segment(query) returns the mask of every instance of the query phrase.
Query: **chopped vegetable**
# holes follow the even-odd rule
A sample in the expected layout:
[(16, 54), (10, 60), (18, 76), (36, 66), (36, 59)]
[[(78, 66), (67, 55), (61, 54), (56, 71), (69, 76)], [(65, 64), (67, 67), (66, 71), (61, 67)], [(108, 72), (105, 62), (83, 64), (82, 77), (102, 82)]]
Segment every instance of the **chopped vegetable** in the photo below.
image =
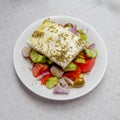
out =
[(77, 88), (83, 86), (85, 83), (85, 81), (83, 77), (79, 77), (81, 78), (76, 78), (74, 81), (74, 87)]
[(81, 52), (80, 53), (76, 58), (74, 61), (74, 62), (79, 63), (85, 63), (85, 59), (84, 54), (85, 53)]
[(72, 33), (77, 34), (77, 26), (75, 24), (71, 30)]
[[(80, 67), (78, 65), (77, 70), (73, 71), (65, 72), (68, 73), (72, 73), (80, 75), (81, 71)], [(75, 64), (77, 65), (76, 62)]]
[(61, 87), (59, 84), (54, 88), (53, 93), (56, 94), (68, 94), (70, 91), (71, 90)]
[(48, 66), (47, 65), (39, 64), (35, 64), (33, 68), (32, 69), (32, 73), (34, 77), (38, 77), (41, 73), (48, 70)]
[(77, 65), (73, 63), (70, 63), (65, 69), (65, 71), (73, 71), (77, 70)]
[(79, 34), (80, 35), (82, 40), (87, 40), (87, 35), (81, 30), (77, 30), (77, 34), (78, 32)]
[(27, 47), (25, 47), (22, 49), (22, 53), (23, 57), (28, 58), (29, 56), (29, 54), (31, 49), (28, 45)]
[(59, 81), (62, 87), (67, 88), (69, 87), (67, 83), (64, 78), (61, 78)]
[(95, 64), (95, 58), (93, 58), (88, 60), (87, 59), (86, 63), (80, 64), (79, 65), (80, 68), (82, 73), (90, 72), (94, 66)]
[(42, 81), (40, 80), (46, 75), (39, 75), (37, 78), (38, 81)]
[(47, 61), (47, 57), (42, 55), (41, 55), (37, 52), (32, 49), (31, 49), (30, 53), (30, 57), (33, 62), (36, 63), (45, 63)]
[(49, 89), (50, 89), (54, 87), (58, 84), (58, 80), (59, 81), (57, 77), (49, 77), (51, 78), (47, 79), (46, 83), (46, 87)]
[(43, 64), (41, 65), (45, 65), (44, 66), (42, 70), (43, 72), (42, 73), (49, 70), (48, 65), (47, 64)]
[(46, 72), (42, 72), (37, 78), (37, 80), (41, 80), (44, 76), (49, 75), (51, 73), (48, 71), (44, 71)]
[(74, 62), (79, 63), (85, 63), (85, 59), (83, 58), (76, 58), (74, 61)]
[(46, 72), (42, 72), (37, 78), (37, 80), (40, 80), (45, 76), (51, 73), (48, 71), (44, 71)]
[(73, 80), (69, 79), (70, 78), (63, 76), (65, 77), (63, 77), (65, 81), (68, 81), (66, 82), (72, 86), (74, 85), (74, 84)]
[(78, 65), (77, 70), (73, 71), (66, 72), (63, 76), (65, 76), (71, 79), (72, 80), (74, 80), (80, 76), (81, 71), (79, 66)]
[(51, 73), (48, 71), (44, 71), (46, 72), (42, 72), (41, 75), (47, 75)]
[(66, 73), (63, 75), (71, 79), (72, 80), (74, 80), (79, 77), (79, 75), (74, 73), (75, 72), (70, 72)]
[(64, 71), (60, 68), (58, 66), (52, 65), (52, 67), (50, 69), (51, 74), (56, 77), (58, 78), (62, 77), (62, 76), (64, 73)]
[(53, 75), (50, 74), (45, 75), (41, 80), (41, 82), (44, 86), (45, 85), (47, 80)]
[(88, 48), (90, 49), (94, 49), (95, 47), (95, 43), (92, 43)]
[(97, 55), (97, 50), (95, 49), (84, 49), (84, 53), (85, 53), (87, 57), (91, 58), (95, 58)]

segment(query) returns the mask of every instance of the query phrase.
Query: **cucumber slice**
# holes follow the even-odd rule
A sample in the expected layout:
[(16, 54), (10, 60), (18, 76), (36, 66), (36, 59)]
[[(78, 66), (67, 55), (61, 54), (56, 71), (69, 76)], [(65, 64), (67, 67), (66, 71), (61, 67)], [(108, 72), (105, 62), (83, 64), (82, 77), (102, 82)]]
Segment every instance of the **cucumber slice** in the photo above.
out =
[(34, 63), (45, 63), (47, 61), (47, 57), (42, 55), (41, 55), (37, 52), (32, 49), (31, 48), (30, 55), (29, 55), (31, 59)]
[(77, 31), (80, 35), (82, 40), (87, 40), (87, 35), (81, 30), (77, 30)]
[(65, 69), (64, 71), (72, 71), (77, 70), (77, 65), (73, 63), (70, 63)]
[(57, 77), (50, 77), (46, 82), (46, 87), (49, 89), (51, 89), (57, 85), (59, 80)]
[(85, 59), (83, 58), (77, 58), (76, 57), (75, 62), (80, 63), (85, 63)]
[(78, 58), (80, 58), (84, 59), (84, 56), (80, 54), (79, 53)]
[(95, 49), (84, 49), (84, 53), (88, 56), (86, 57), (93, 58), (97, 57), (97, 50)]

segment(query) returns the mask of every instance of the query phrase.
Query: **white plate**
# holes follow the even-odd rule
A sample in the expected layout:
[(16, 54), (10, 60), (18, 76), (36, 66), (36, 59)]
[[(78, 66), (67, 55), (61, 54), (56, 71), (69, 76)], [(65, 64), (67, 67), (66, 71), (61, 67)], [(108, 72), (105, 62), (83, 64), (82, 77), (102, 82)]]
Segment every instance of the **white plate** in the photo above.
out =
[(78, 28), (84, 28), (88, 29), (88, 40), (95, 43), (98, 50), (98, 56), (96, 60), (96, 63), (90, 74), (85, 76), (86, 83), (85, 83), (84, 87), (76, 89), (71, 89), (70, 93), (67, 95), (57, 95), (52, 93), (52, 90), (50, 90), (46, 89), (46, 87), (41, 85), (39, 81), (38, 83), (33, 76), (31, 72), (28, 68), (29, 63), (28, 60), (24, 59), (21, 53), (23, 47), (27, 45), (26, 42), (26, 41), (28, 38), (33, 32), (41, 23), (45, 18), (39, 20), (30, 25), (29, 27), (25, 29), (18, 39), (14, 49), (14, 66), (17, 74), (24, 85), (33, 92), (42, 97), (54, 100), (68, 100), (77, 98), (82, 96), (88, 93), (94, 89), (100, 82), (101, 81), (106, 69), (107, 65), (107, 54), (105, 46), (103, 41), (97, 32), (89, 25), (82, 21), (75, 18), (64, 16), (53, 16), (49, 17), (46, 17), (52, 19), (56, 22), (60, 24), (71, 23), (76, 24)]

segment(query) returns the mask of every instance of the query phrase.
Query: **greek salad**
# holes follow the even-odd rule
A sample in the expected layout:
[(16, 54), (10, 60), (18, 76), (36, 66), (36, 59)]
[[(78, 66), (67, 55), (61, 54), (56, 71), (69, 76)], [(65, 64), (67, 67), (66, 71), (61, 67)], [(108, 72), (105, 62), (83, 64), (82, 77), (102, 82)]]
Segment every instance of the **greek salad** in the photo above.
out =
[(72, 88), (76, 88), (76, 89), (84, 86), (85, 84), (85, 80), (83, 76), (82, 75), (87, 73), (91, 71), (93, 68), (95, 64), (96, 58), (98, 54), (95, 44), (96, 43), (90, 43), (87, 38), (87, 31), (86, 31), (82, 29), (78, 29), (76, 25), (74, 25), (71, 23), (67, 23), (63, 25), (59, 24), (59, 26), (61, 26), (65, 29), (69, 31), (78, 36), (80, 36), (82, 43), (84, 46), (82, 50), (79, 53), (68, 66), (64, 69), (58, 65), (46, 56), (42, 54), (36, 50), (31, 47), (32, 46), (27, 46), (22, 49), (22, 54), (24, 58), (31, 61), (31, 66), (28, 68), (30, 69), (32, 74), (41, 84), (41, 85), (46, 86), (47, 89), (53, 89), (53, 93), (56, 94), (68, 94)]

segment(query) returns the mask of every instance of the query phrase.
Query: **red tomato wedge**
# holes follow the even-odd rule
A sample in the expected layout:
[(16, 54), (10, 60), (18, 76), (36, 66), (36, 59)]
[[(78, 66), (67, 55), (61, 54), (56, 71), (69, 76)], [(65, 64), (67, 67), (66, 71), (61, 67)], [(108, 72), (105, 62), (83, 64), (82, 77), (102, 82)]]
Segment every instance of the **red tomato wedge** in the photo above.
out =
[(47, 65), (39, 64), (35, 64), (35, 65), (32, 70), (32, 73), (34, 77), (38, 77), (41, 73), (48, 70), (48, 66)]
[(53, 76), (50, 74), (47, 75), (45, 75), (41, 80), (41, 84), (45, 85), (47, 80), (49, 80), (47, 79)]
[(81, 72), (81, 70), (79, 66), (78, 66), (77, 70), (73, 71), (74, 74), (80, 74)]
[(72, 80), (74, 80), (79, 77), (80, 73), (81, 73), (81, 69), (79, 67), (79, 65), (77, 69), (78, 70), (67, 72), (63, 75), (71, 79)]
[(82, 73), (90, 72), (94, 66), (95, 64), (95, 58), (91, 58), (93, 59), (89, 59), (85, 62), (87, 63), (79, 64), (79, 66), (80, 68)]
[(78, 74), (72, 73), (73, 72), (70, 72), (66, 73), (63, 75), (69, 78), (74, 81), (75, 79), (79, 77)]
[[(47, 65), (44, 65), (43, 70), (43, 72), (46, 71), (50, 70), (49, 69)], [(42, 63), (42, 65), (43, 65), (43, 64)]]

